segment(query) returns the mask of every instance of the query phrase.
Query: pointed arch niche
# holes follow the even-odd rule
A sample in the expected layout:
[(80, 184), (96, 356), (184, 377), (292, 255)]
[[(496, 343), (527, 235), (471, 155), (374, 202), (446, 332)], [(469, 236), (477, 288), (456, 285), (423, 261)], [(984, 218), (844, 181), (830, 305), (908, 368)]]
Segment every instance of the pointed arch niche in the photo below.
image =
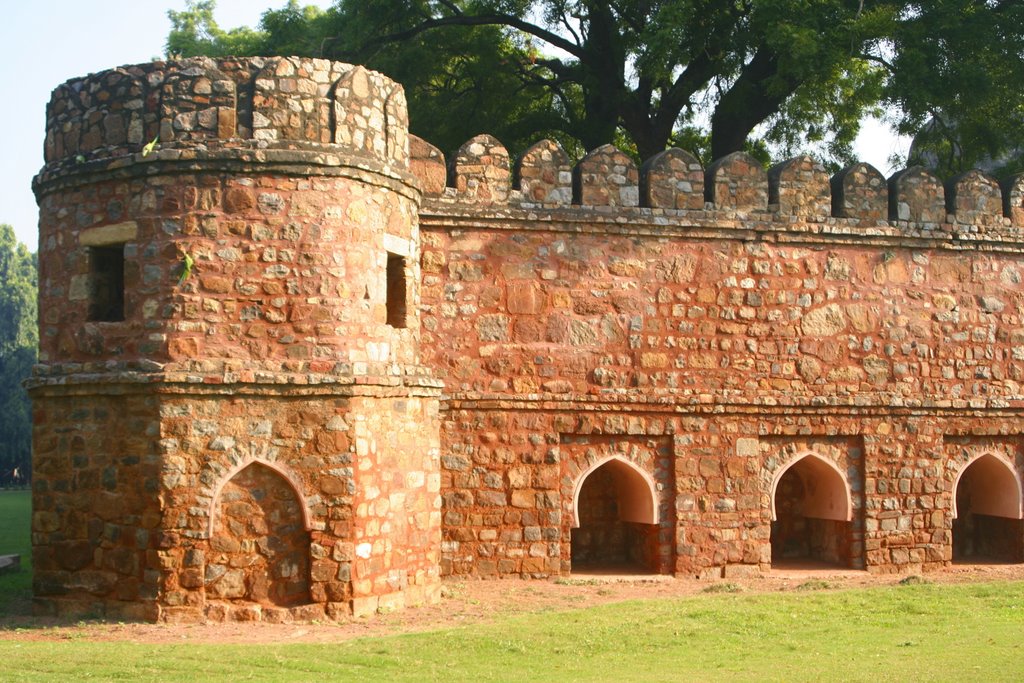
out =
[(260, 460), (253, 460), (237, 466), (221, 479), (211, 502), (209, 549), (206, 560), (205, 591), (208, 599), (285, 606), (309, 603), (309, 552), (310, 546), (309, 515), (298, 487), (292, 477), (276, 464)]
[(1002, 458), (991, 453), (983, 453), (967, 462), (958, 472), (953, 489), (952, 526), (953, 562), (1019, 562), (1024, 561), (1024, 501), (1019, 473)]
[(771, 483), (771, 540), (772, 566), (776, 568), (821, 563), (851, 567), (858, 566), (858, 558), (853, 557), (853, 501), (846, 476), (833, 462), (814, 453), (801, 453), (776, 472)]
[(571, 555), (573, 570), (611, 570), (657, 572), (657, 550), (659, 517), (655, 483), (652, 476), (624, 458), (612, 456), (593, 465), (580, 476), (575, 486), (573, 500), (573, 525), (571, 531)]

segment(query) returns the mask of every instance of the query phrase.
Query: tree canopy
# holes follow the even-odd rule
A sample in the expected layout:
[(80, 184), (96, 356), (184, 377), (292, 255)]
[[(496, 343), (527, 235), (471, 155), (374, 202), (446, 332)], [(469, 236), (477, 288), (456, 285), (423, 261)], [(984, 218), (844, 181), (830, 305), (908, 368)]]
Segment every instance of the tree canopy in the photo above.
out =
[(903, 0), (431, 0), (339, 0), (329, 11), (300, 7), (296, 1), (264, 15), (259, 29), (220, 30), (213, 21), (214, 1), (205, 0), (173, 14), (167, 49), (172, 54), (301, 54), (364, 63), (402, 82), (408, 90), (413, 131), (442, 148), (451, 148), (479, 132), (492, 132), (514, 151), (531, 142), (530, 133), (553, 136), (571, 148), (589, 149), (613, 141), (645, 158), (673, 144), (691, 148), (707, 160), (763, 143), (783, 154), (811, 147), (833, 162), (847, 162), (862, 118), (886, 110), (897, 131), (915, 133), (931, 120), (931, 146), (951, 145), (955, 153), (942, 157), (951, 170), (1022, 147), (1024, 102), (1024, 4), (1016, 0), (948, 0), (932, 3)]
[(17, 469), (23, 478), (28, 476), (31, 458), (31, 413), (29, 399), (21, 382), (29, 376), (36, 359), (38, 338), (37, 325), (37, 265), (35, 255), (30, 253), (24, 245), (17, 242), (13, 227), (0, 223), (0, 319), (0, 486), (11, 482), (13, 470)]

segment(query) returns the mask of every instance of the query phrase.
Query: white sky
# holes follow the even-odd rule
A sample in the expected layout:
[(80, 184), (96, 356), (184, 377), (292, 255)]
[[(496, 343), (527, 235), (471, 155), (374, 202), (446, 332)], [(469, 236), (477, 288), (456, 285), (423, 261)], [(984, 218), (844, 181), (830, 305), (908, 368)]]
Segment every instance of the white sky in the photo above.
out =
[[(71, 78), (125, 64), (141, 63), (162, 55), (170, 24), (166, 14), (168, 9), (184, 9), (186, 0), (18, 0), (4, 5), (4, 20), (0, 27), (0, 89), (8, 103), (0, 108), (0, 130), (6, 133), (0, 160), (0, 223), (12, 224), (19, 239), (35, 251), (37, 243), (37, 209), (31, 189), (31, 178), (41, 169), (46, 106), (52, 89)], [(873, 164), (887, 176), (891, 171), (886, 158), (895, 150), (906, 152), (907, 142), (896, 140), (883, 125), (871, 123), (858, 139), (857, 152), (861, 159)], [(218, 0), (215, 17), (220, 27), (255, 26), (264, 10), (283, 7), (287, 0)], [(301, 4), (314, 4), (328, 8), (332, 0), (301, 0)]]

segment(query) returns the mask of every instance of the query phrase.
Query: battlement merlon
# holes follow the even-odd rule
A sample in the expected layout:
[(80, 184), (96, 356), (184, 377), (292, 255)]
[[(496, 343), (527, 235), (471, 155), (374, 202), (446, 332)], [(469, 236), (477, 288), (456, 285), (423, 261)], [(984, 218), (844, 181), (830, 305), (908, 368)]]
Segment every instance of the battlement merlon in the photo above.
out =
[(557, 216), (571, 220), (655, 222), (670, 228), (736, 225), (788, 231), (795, 225), (816, 225), (843, 234), (913, 236), (946, 239), (950, 237), (1024, 243), (1024, 174), (998, 180), (976, 169), (943, 181), (921, 166), (898, 171), (887, 179), (869, 163), (853, 163), (830, 177), (822, 163), (804, 154), (765, 170), (759, 161), (740, 151), (703, 166), (693, 154), (674, 148), (657, 154), (638, 167), (630, 156), (611, 145), (599, 146), (574, 165), (556, 141), (541, 140), (513, 161), (501, 142), (485, 134), (467, 141), (447, 163), (441, 150), (412, 135), (410, 169), (418, 178), (425, 197), (424, 214), (450, 215), (471, 207), (475, 215), (503, 214), (506, 219), (520, 209), (532, 218)]
[(33, 183), (40, 196), (49, 186), (72, 183), (81, 175), (91, 182), (103, 171), (125, 174), (125, 168), (146, 162), (204, 165), (221, 161), (236, 169), (250, 163), (288, 173), (289, 167), (301, 164), (391, 176), (409, 186), (408, 116), (403, 88), (380, 74), (358, 66), (321, 59), (291, 57), (202, 58), (124, 66), (67, 81), (54, 91), (48, 106), (43, 168)]

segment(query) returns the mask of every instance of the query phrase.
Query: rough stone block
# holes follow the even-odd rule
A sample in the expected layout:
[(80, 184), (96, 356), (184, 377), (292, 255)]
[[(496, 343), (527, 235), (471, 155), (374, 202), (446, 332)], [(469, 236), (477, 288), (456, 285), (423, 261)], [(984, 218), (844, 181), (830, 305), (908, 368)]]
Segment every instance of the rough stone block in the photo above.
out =
[(704, 209), (704, 171), (698, 159), (690, 153), (676, 148), (671, 148), (655, 155), (649, 159), (641, 166), (639, 174), (639, 183), (641, 206), (656, 208), (699, 210)]
[(546, 139), (536, 143), (523, 152), (515, 166), (515, 186), (521, 193), (524, 200), (530, 202), (567, 205), (572, 202), (572, 166), (567, 155), (558, 142)]
[(638, 189), (639, 175), (636, 165), (630, 157), (612, 145), (608, 144), (591, 151), (573, 168), (573, 203), (585, 206), (601, 206), (622, 207), (639, 206), (639, 193)]
[(888, 219), (888, 184), (883, 175), (870, 164), (860, 162), (846, 167), (831, 178), (832, 214), (837, 217), (858, 219), (861, 225), (875, 225)]
[(921, 166), (914, 166), (898, 172), (889, 178), (889, 220), (908, 221), (921, 224), (936, 225), (946, 221), (946, 207), (943, 186), (936, 176)]
[(410, 172), (417, 177), (426, 196), (439, 196), (444, 193), (447, 177), (447, 169), (444, 155), (439, 149), (416, 136), (410, 134), (409, 141), (410, 153), (409, 166)]
[(954, 215), (958, 226), (972, 226), (979, 228), (1003, 224), (1003, 198), (998, 182), (993, 178), (975, 168), (949, 180), (945, 186), (946, 208), (948, 213)]
[(760, 162), (744, 152), (735, 152), (713, 162), (707, 169), (705, 175), (705, 187), (706, 199), (713, 204), (715, 209), (724, 210), (734, 210), (743, 212), (768, 210), (768, 177)]

